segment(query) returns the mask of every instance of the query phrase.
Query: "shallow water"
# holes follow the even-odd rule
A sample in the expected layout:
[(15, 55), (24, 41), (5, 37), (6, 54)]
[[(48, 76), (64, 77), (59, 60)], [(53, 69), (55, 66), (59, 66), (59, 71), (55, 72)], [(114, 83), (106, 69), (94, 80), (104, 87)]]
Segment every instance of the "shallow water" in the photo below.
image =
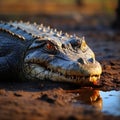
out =
[(106, 114), (117, 116), (120, 116), (120, 91), (109, 91), (105, 92), (97, 90), (89, 89), (84, 89), (80, 90), (76, 92), (74, 90), (74, 93), (78, 93), (75, 95), (77, 95), (73, 100), (73, 104), (76, 106), (82, 105), (86, 107), (86, 106), (88, 107), (89, 106), (93, 107), (98, 110)]
[(103, 103), (101, 104), (103, 104), (102, 107), (102, 112), (109, 114), (115, 115), (119, 115), (120, 117), (120, 91), (110, 91), (106, 92), (100, 91), (100, 95), (102, 98)]

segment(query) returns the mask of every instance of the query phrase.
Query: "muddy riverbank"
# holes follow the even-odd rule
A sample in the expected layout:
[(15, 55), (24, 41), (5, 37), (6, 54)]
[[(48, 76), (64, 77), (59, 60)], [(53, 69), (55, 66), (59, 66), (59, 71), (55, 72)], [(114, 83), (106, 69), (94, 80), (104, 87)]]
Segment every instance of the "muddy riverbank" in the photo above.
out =
[[(64, 20), (62, 17), (62, 22), (54, 19), (51, 19), (50, 25), (59, 29), (63, 29), (63, 31), (70, 33), (75, 33), (80, 36), (85, 35), (87, 42), (96, 54), (96, 57), (100, 62), (102, 66), (103, 70), (101, 77), (99, 86), (83, 86), (65, 83), (58, 83), (46, 81), (44, 82), (33, 82), (35, 81), (22, 82), (14, 80), (7, 82), (0, 82), (0, 119), (3, 120), (39, 120), (78, 120), (82, 119), (87, 120), (91, 120), (95, 118), (97, 120), (120, 120), (120, 109), (117, 109), (118, 113), (117, 115), (113, 113), (112, 115), (109, 111), (105, 112), (103, 110), (103, 104), (105, 100), (103, 95), (101, 95), (101, 91), (120, 91), (120, 46), (119, 48), (120, 42), (120, 36), (119, 31), (115, 31), (108, 27), (108, 24), (105, 20), (106, 26), (103, 30), (104, 26), (100, 27), (100, 25), (96, 26), (100, 22), (96, 22), (94, 18), (92, 22), (93, 15), (88, 21), (92, 23), (88, 24), (85, 20), (82, 27), (79, 26), (83, 24), (75, 19), (69, 20), (65, 18)], [(118, 106), (119, 104), (120, 94), (116, 94), (118, 97)], [(46, 23), (47, 18), (43, 20), (47, 26), (48, 20)], [(113, 94), (109, 94), (109, 98), (115, 94), (111, 93)], [(115, 100), (109, 104), (114, 104)], [(38, 21), (38, 17), (37, 20), (38, 23), (42, 21), (42, 20)], [(2, 20), (5, 20), (3, 16), (2, 15)], [(110, 101), (110, 99), (107, 100)]]

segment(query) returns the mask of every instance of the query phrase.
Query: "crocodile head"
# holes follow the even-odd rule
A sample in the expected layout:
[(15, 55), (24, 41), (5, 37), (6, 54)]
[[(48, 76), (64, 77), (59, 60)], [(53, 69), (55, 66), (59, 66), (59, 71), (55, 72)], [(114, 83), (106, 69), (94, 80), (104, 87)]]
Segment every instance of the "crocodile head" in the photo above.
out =
[(53, 81), (70, 82), (80, 84), (87, 84), (91, 83), (96, 84), (99, 79), (100, 79), (100, 75), (102, 71), (100, 63), (95, 60), (95, 56), (92, 50), (89, 48), (84, 39), (84, 37), (81, 38), (77, 37), (69, 37), (68, 41), (61, 38), (57, 39), (53, 37), (42, 37), (40, 38), (36, 38), (32, 44), (29, 47), (26, 53), (24, 61), (24, 71), (26, 78), (31, 79), (36, 79), (43, 80), (48, 79)]

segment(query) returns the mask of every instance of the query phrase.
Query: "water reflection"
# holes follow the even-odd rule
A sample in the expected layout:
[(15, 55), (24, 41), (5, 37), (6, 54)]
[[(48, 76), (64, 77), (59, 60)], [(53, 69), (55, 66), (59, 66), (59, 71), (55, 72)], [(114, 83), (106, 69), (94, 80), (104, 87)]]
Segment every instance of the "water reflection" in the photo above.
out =
[(103, 102), (102, 112), (107, 113), (105, 114), (110, 114), (118, 116), (120, 116), (120, 91), (111, 90), (113, 91), (108, 91), (106, 92), (100, 91), (100, 95), (102, 96)]
[(120, 116), (120, 91), (109, 91), (105, 92), (97, 90), (90, 88), (82, 88), (84, 89), (75, 90), (71, 90), (67, 92), (75, 93), (75, 97), (74, 97), (72, 102), (74, 102), (72, 103), (78, 106), (79, 105), (89, 105), (94, 107), (98, 110), (107, 114), (110, 114)]
[(77, 104), (75, 105), (80, 104), (85, 104), (90, 105), (94, 107), (99, 110), (102, 110), (102, 99), (100, 95), (99, 90), (95, 90), (91, 88), (84, 88), (86, 89), (82, 89), (71, 91), (73, 94), (73, 92), (77, 94), (76, 97), (73, 98), (73, 103)]

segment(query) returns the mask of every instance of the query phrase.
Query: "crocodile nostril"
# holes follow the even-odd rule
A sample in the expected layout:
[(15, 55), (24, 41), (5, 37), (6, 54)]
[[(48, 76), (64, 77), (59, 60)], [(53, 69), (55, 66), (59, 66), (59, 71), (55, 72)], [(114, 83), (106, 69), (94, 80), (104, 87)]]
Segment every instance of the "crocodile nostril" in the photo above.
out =
[(93, 58), (89, 58), (91, 59), (88, 59), (88, 62), (94, 63), (95, 60)]
[(85, 64), (85, 60), (84, 62), (83, 58), (79, 58), (77, 61), (82, 64)]

